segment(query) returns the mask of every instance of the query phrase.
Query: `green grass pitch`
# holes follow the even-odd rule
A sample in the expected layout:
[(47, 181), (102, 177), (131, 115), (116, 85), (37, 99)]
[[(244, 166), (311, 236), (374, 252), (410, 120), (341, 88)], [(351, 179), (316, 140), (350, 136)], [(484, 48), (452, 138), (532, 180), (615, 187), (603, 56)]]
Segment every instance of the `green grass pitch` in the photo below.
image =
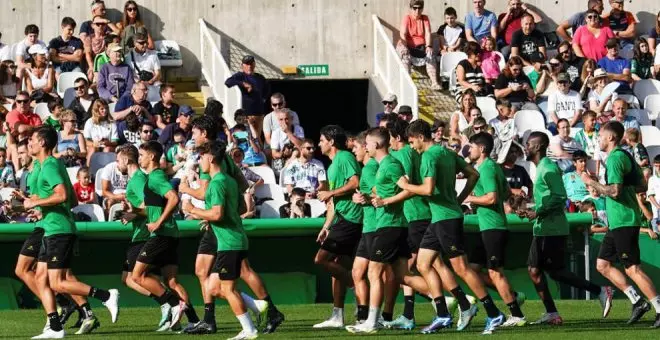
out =
[[(598, 339), (635, 340), (656, 338), (660, 337), (660, 330), (649, 329), (654, 317), (653, 311), (649, 311), (640, 322), (629, 327), (625, 323), (630, 314), (630, 303), (626, 300), (615, 300), (612, 311), (607, 319), (600, 319), (601, 309), (597, 301), (572, 301), (558, 301), (557, 306), (564, 320), (564, 326), (537, 326), (531, 325), (513, 329), (499, 329), (491, 336), (500, 339), (525, 339), (529, 340), (550, 339)], [(192, 337), (173, 333), (154, 333), (159, 317), (160, 310), (155, 306), (151, 308), (127, 308), (121, 309), (118, 322), (114, 324), (110, 323), (108, 311), (97, 307), (95, 312), (101, 323), (101, 327), (95, 330), (92, 334), (83, 336), (73, 334), (75, 330), (68, 329), (66, 338), (77, 339), (143, 339), (149, 337), (160, 339), (170, 339)], [(357, 339), (361, 336), (350, 334), (344, 330), (312, 330), (312, 325), (328, 317), (332, 307), (326, 303), (315, 305), (286, 305), (278, 306), (286, 316), (286, 320), (275, 334), (260, 335), (261, 339)], [(485, 312), (481, 309), (472, 324), (466, 331), (460, 332), (449, 330), (433, 335), (419, 335), (420, 326), (426, 325), (432, 319), (432, 309), (430, 303), (417, 303), (416, 308), (417, 328), (411, 332), (382, 330), (374, 335), (362, 336), (376, 339), (388, 339), (433, 338), (458, 339), (484, 337), (480, 334), (484, 325)], [(0, 311), (0, 339), (26, 339), (39, 334), (45, 322), (45, 316), (41, 310)], [(204, 337), (216, 339), (224, 339), (235, 336), (239, 331), (240, 325), (226, 305), (215, 309), (219, 329), (216, 335)], [(536, 320), (544, 310), (540, 301), (528, 301), (522, 308), (528, 320)], [(347, 324), (353, 322), (354, 305), (347, 305), (345, 311)], [(397, 305), (395, 317), (401, 312), (402, 305)], [(197, 305), (197, 313), (202, 317), (203, 309)], [(498, 306), (505, 312), (507, 308), (498, 302)]]

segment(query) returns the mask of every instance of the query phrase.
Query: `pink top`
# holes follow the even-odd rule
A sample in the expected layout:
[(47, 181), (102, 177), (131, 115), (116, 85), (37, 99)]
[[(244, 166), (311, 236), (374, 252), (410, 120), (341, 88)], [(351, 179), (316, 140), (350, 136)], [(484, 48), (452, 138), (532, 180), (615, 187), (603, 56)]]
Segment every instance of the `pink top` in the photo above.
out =
[(499, 62), (501, 57), (499, 54), (493, 52), (483, 51), (480, 55), (481, 65), (481, 69), (486, 79), (497, 79), (500, 74)]
[(403, 19), (403, 25), (407, 26), (406, 43), (409, 48), (425, 44), (425, 32), (430, 32), (430, 23), (429, 18), (425, 15), (421, 15), (420, 19), (416, 19), (411, 15), (406, 15)]
[(597, 61), (604, 57), (607, 53), (606, 43), (608, 39), (615, 38), (613, 31), (608, 27), (601, 27), (598, 37), (591, 33), (586, 25), (578, 28), (573, 37), (573, 44), (577, 44), (582, 50), (585, 57)]

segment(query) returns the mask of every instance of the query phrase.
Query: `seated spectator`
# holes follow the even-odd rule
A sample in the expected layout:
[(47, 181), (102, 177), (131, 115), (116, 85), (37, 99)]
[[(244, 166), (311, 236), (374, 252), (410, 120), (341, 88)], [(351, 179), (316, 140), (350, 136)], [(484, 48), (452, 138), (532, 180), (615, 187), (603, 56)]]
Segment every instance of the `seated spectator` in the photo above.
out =
[(588, 25), (587, 16), (591, 10), (596, 14), (599, 21), (601, 20), (600, 16), (604, 10), (603, 1), (601, 0), (588, 0), (587, 11), (583, 12), (579, 12), (569, 17), (569, 19), (562, 22), (557, 26), (556, 32), (562, 40), (570, 42), (574, 40), (568, 33), (567, 31), (570, 27), (574, 36), (580, 26)]
[(108, 47), (107, 52), (110, 58), (109, 62), (103, 65), (98, 73), (97, 86), (99, 97), (109, 102), (117, 102), (122, 96), (133, 88), (134, 80), (133, 71), (127, 64), (122, 61), (121, 47), (116, 44), (110, 44)]
[(633, 49), (633, 42), (636, 36), (636, 28), (637, 20), (632, 13), (624, 10), (624, 0), (610, 0), (611, 11), (603, 18), (605, 22), (613, 32), (616, 38), (619, 39), (620, 48), (624, 51), (625, 55), (630, 55)]
[(316, 192), (328, 189), (327, 177), (325, 168), (322, 163), (314, 158), (314, 141), (310, 139), (305, 139), (300, 149), (300, 157), (292, 161), (284, 170), (284, 184), (287, 188), (287, 192), (290, 194), (297, 188), (303, 189), (307, 194), (306, 198), (316, 198)]
[(164, 128), (159, 135), (158, 140), (166, 149), (174, 143), (174, 132), (178, 130), (182, 131), (184, 135), (184, 141), (190, 140), (192, 136), (192, 131), (191, 120), (195, 113), (191, 107), (187, 105), (182, 105), (179, 109), (178, 113), (175, 120)]
[[(189, 162), (196, 162), (193, 158), (195, 145), (193, 140), (186, 140), (185, 133), (182, 129), (176, 129), (173, 133), (173, 139), (164, 156), (166, 164), (167, 173), (175, 179), (181, 180), (186, 176), (187, 166)], [(173, 184), (173, 186), (179, 186)]]
[(530, 81), (523, 71), (523, 62), (520, 57), (514, 56), (509, 59), (506, 67), (496, 81), (494, 86), (496, 99), (500, 99), (504, 98), (510, 101), (515, 112), (519, 110), (533, 110), (540, 111), (539, 107), (534, 102), (535, 98), (535, 94)]
[(548, 72), (541, 73), (541, 75), (535, 89), (535, 93), (537, 94), (537, 101), (547, 101), (548, 97), (552, 94), (558, 91), (558, 87), (557, 80), (558, 75), (563, 72), (564, 66), (560, 58), (555, 57), (550, 59), (547, 65)]
[(107, 103), (101, 99), (94, 100), (92, 107), (92, 117), (85, 122), (83, 132), (86, 142), (86, 147), (88, 154), (88, 162), (95, 151), (105, 152), (112, 152), (119, 139), (115, 122), (112, 119), (110, 115)]
[(108, 56), (112, 53), (110, 50), (111, 45), (115, 44), (119, 47), (120, 38), (116, 35), (113, 34), (105, 36), (104, 41), (105, 46), (104, 51), (100, 53), (95, 55), (93, 63), (94, 77), (92, 79), (92, 83), (97, 83), (99, 78), (99, 73), (103, 65), (104, 65), (110, 62), (110, 56)]
[(484, 74), (485, 79), (487, 84), (493, 84), (499, 76), (501, 72), (499, 65), (502, 57), (501, 55), (495, 52), (496, 45), (496, 41), (492, 37), (488, 36), (483, 39), (481, 46), (481, 50), (479, 58), (481, 64), (480, 66)]
[[(545, 63), (545, 57), (541, 52), (537, 52), (530, 55), (530, 60), (533, 68), (527, 75), (536, 94), (540, 94), (537, 90), (539, 83), (544, 84), (548, 81), (546, 80), (551, 77), (550, 72), (549, 65)], [(545, 91), (545, 87), (541, 89)]]
[(468, 42), (465, 49), (465, 53), (467, 54), (467, 59), (461, 60), (456, 67), (456, 86), (452, 90), (454, 96), (459, 103), (464, 92), (468, 89), (474, 91), (476, 96), (487, 96), (492, 94), (492, 89), (490, 85), (486, 84), (486, 80), (483, 72), (480, 66), (480, 56), (481, 48), (476, 42)]
[[(92, 30), (90, 33), (83, 33), (83, 28), (81, 27), (80, 37), (83, 42), (85, 58), (87, 65), (93, 65), (97, 55), (105, 53), (107, 44), (111, 43), (111, 41), (105, 38), (113, 31), (109, 28), (109, 24), (115, 26), (107, 19), (99, 15), (93, 17), (92, 22), (89, 22)], [(92, 82), (95, 78), (95, 69), (88, 66), (87, 72), (87, 76)]]
[[(298, 115), (295, 111), (288, 109), (284, 95), (278, 92), (273, 94), (270, 99), (272, 108), (273, 110), (264, 117), (263, 126), (263, 132), (267, 146), (271, 145), (270, 144), (272, 132), (279, 129), (279, 122), (277, 116), (277, 111), (288, 110), (294, 125), (301, 125)], [(398, 105), (396, 96), (389, 93), (383, 101), (384, 108), (384, 112), (387, 113), (393, 112), (394, 108)], [(377, 120), (379, 119), (377, 114)]]
[(496, 39), (497, 39), (498, 27), (497, 16), (492, 12), (485, 9), (486, 0), (473, 0), (473, 11), (469, 13), (465, 16), (465, 32), (467, 41), (472, 41), (478, 43), (485, 37), (489, 35)]
[(630, 70), (633, 81), (638, 81), (644, 79), (656, 79), (656, 71), (653, 65), (654, 61), (652, 53), (650, 52), (647, 40), (640, 38), (635, 39), (634, 51), (634, 55), (631, 61), (631, 66)]
[(447, 125), (446, 121), (437, 119), (434, 119), (434, 122), (431, 128), (433, 140), (434, 140), (434, 143), (442, 145), (446, 147), (447, 145), (448, 139), (444, 134)]
[(4, 147), (0, 147), (0, 188), (4, 188), (9, 187), (13, 188), (17, 186), (14, 168), (12, 164), (7, 161), (7, 151)]
[(294, 125), (291, 121), (290, 115), (286, 112), (277, 112), (280, 128), (272, 133), (271, 142), (271, 149), (273, 161), (273, 170), (277, 169), (277, 173), (284, 168), (284, 164), (282, 161), (283, 157), (282, 152), (284, 145), (291, 143), (295, 148), (299, 148), (302, 144), (302, 142), (305, 137), (304, 132), (302, 127), (298, 125)]
[(584, 151), (589, 158), (594, 158), (596, 151), (599, 151), (598, 130), (596, 130), (596, 123), (597, 115), (595, 111), (587, 110), (582, 116), (583, 128), (578, 131), (575, 135), (574, 138)]
[(12, 60), (5, 60), (0, 63), (0, 102), (13, 104), (13, 102), (16, 97), (17, 93), (21, 88), (21, 81), (16, 75), (16, 71), (17, 67)]
[(660, 200), (656, 196), (660, 195), (660, 155), (656, 155), (653, 161), (653, 169), (652, 174), (648, 180), (648, 188), (646, 193), (649, 201), (652, 205), (653, 215), (652, 226), (654, 231), (658, 232), (658, 226), (660, 222), (660, 216), (659, 212), (660, 206)]
[(18, 70), (17, 77), (22, 78), (24, 70), (32, 67), (31, 62), (32, 60), (32, 56), (29, 50), (33, 45), (40, 45), (46, 49), (46, 44), (42, 41), (38, 39), (39, 35), (39, 27), (33, 24), (30, 24), (25, 27), (24, 32), (25, 38), (19, 42), (17, 44), (15, 48), (16, 53), (15, 57), (17, 67), (18, 65)]
[(256, 128), (252, 125), (247, 126), (243, 123), (239, 123), (234, 126), (229, 136), (229, 140), (234, 147), (237, 147), (244, 152), (244, 156), (243, 163), (248, 166), (258, 166), (267, 165), (266, 157), (262, 151), (261, 143), (255, 135)]
[(581, 74), (585, 60), (584, 58), (577, 57), (573, 52), (571, 44), (567, 41), (562, 41), (557, 48), (558, 53), (557, 58), (562, 62), (564, 67), (563, 72), (567, 72), (571, 80), (571, 84), (570, 89), (576, 91), (581, 92), (582, 83)]
[(73, 36), (76, 25), (75, 20), (69, 17), (63, 17), (61, 24), (61, 35), (55, 38), (50, 41), (48, 47), (50, 54), (50, 59), (53, 63), (56, 73), (56, 78), (59, 79), (59, 75), (64, 72), (70, 72), (74, 71), (78, 72), (82, 72), (81, 64), (83, 60), (83, 44), (81, 40)]
[(626, 130), (633, 128), (639, 130), (640, 128), (640, 124), (634, 116), (630, 116), (626, 114), (628, 108), (628, 104), (623, 98), (618, 98), (613, 102), (612, 107), (612, 111), (614, 115), (611, 120), (620, 122)]
[(32, 57), (32, 63), (31, 68), (25, 68), (25, 83), (27, 91), (32, 95), (36, 90), (41, 90), (45, 93), (55, 96), (55, 72), (53, 67), (48, 62), (47, 55), (48, 57), (48, 50), (41, 45), (33, 45), (29, 51)]
[(256, 121), (257, 131), (260, 136), (263, 130), (264, 110), (264, 104), (267, 97), (270, 93), (270, 86), (264, 76), (255, 72), (256, 65), (255, 58), (249, 54), (243, 57), (241, 65), (241, 71), (234, 74), (225, 81), (225, 86), (229, 88), (237, 86), (241, 92), (242, 96), (242, 100), (241, 104), (243, 109), (246, 110), (247, 114), (251, 119)]
[(645, 146), (641, 142), (640, 130), (633, 128), (627, 128), (624, 135), (625, 144), (627, 145), (626, 149), (633, 157), (638, 166), (640, 167), (643, 173), (645, 180), (649, 179), (652, 172), (651, 165), (648, 152)]
[(407, 122), (411, 122), (413, 118), (413, 114), (412, 109), (410, 106), (406, 105), (401, 105), (399, 108), (397, 115), (399, 119), (400, 119)]
[(428, 16), (422, 14), (424, 7), (424, 0), (410, 0), (410, 11), (404, 17), (400, 26), (399, 39), (396, 45), (396, 50), (409, 73), (412, 63), (419, 67), (422, 62), (426, 66), (426, 70), (431, 82), (433, 90), (439, 91), (442, 88), (438, 82), (438, 75), (433, 48), (432, 33)]
[(73, 185), (73, 189), (76, 195), (77, 200), (79, 204), (97, 204), (97, 199), (94, 185), (91, 181), (91, 177), (89, 172), (89, 168), (85, 167), (81, 167), (78, 171), (76, 176), (77, 182)]
[(517, 160), (524, 155), (522, 149), (514, 142), (509, 149), (502, 164), (502, 169), (510, 187), (512, 195), (531, 197), (533, 196), (533, 182), (526, 169), (522, 166), (515, 164)]
[(147, 37), (147, 48), (151, 50), (155, 49), (155, 44), (142, 19), (139, 9), (139, 7), (135, 1), (129, 0), (124, 4), (124, 10), (121, 21), (116, 24), (117, 30), (120, 32), (116, 33), (121, 37), (121, 46), (123, 51), (127, 52), (129, 48), (133, 47), (134, 36), (138, 33), (141, 33)]
[(148, 121), (141, 123), (140, 132), (140, 138), (137, 143), (136, 147), (137, 147), (150, 141), (152, 141), (156, 139), (155, 132), (155, 128), (154, 124)]
[(224, 106), (221, 102), (216, 100), (212, 98), (208, 98), (204, 110), (203, 114), (204, 116), (208, 116), (212, 118), (222, 118)]
[(655, 57), (656, 55), (656, 49), (657, 45), (660, 41), (657, 40), (657, 38), (660, 33), (660, 12), (658, 12), (656, 16), (655, 23), (649, 31), (647, 41), (648, 39), (648, 44), (651, 52)]
[(111, 113), (113, 119), (119, 121), (125, 118), (128, 114), (133, 113), (142, 121), (149, 121), (153, 119), (150, 113), (152, 110), (152, 105), (147, 99), (148, 88), (145, 82), (136, 82), (133, 86), (130, 92), (125, 93), (119, 100), (116, 105), (113, 113)]
[[(376, 114), (376, 125), (379, 125), (381, 121), (385, 115), (396, 114), (396, 108), (398, 104), (397, 96), (389, 92), (383, 99), (382, 103), (384, 107), (382, 112)], [(266, 131), (264, 126), (264, 132)]]
[(160, 92), (161, 66), (156, 52), (152, 50), (148, 50), (146, 46), (147, 42), (146, 36), (138, 32), (134, 37), (134, 47), (125, 56), (125, 63), (129, 65), (133, 70), (134, 80), (136, 82), (143, 82), (147, 84), (149, 88), (150, 98), (152, 98)]
[(170, 84), (163, 84), (159, 91), (161, 100), (153, 106), (152, 114), (156, 121), (157, 128), (163, 130), (168, 125), (176, 122), (178, 114), (180, 109), (178, 104), (174, 102), (175, 92), (174, 86)]
[[(583, 100), (588, 100), (588, 95), (594, 85), (594, 78), (595, 72), (597, 68), (595, 61), (590, 59), (586, 59), (583, 64), (580, 75), (578, 80), (577, 80), (581, 87), (578, 90)], [(573, 87), (570, 88), (573, 89)]]
[[(91, 8), (92, 20), (88, 20), (83, 22), (80, 27), (79, 35), (81, 40), (85, 41), (85, 39), (89, 37), (95, 33), (95, 23), (104, 22), (105, 24), (103, 27), (103, 32), (108, 34), (113, 32), (118, 34), (119, 32), (117, 25), (111, 22), (106, 17), (106, 8), (105, 4), (103, 0), (94, 0), (91, 4)], [(103, 19), (103, 21), (97, 20), (97, 18)]]
[(548, 101), (548, 111), (552, 121), (556, 124), (558, 123), (559, 119), (566, 119), (569, 121), (570, 127), (574, 127), (580, 123), (583, 110), (581, 98), (578, 93), (570, 89), (570, 76), (566, 73), (560, 73), (557, 77), (558, 90), (549, 96)]
[(466, 40), (465, 33), (465, 26), (457, 22), (457, 11), (452, 7), (446, 7), (444, 14), (445, 23), (438, 28), (437, 32), (440, 42), (440, 53), (444, 55), (446, 53), (460, 51)]
[(48, 109), (51, 113), (48, 117), (42, 124), (47, 125), (53, 127), (56, 131), (60, 131), (62, 129), (61, 114), (65, 110), (62, 101), (59, 97), (47, 103)]
[(594, 75), (592, 79), (593, 82), (592, 89), (589, 93), (588, 97), (589, 109), (597, 113), (599, 117), (604, 114), (607, 109), (609, 103), (610, 105), (613, 94), (608, 95), (606, 98), (601, 98), (601, 94), (602, 94), (605, 87), (609, 82), (609, 78), (606, 71), (599, 68), (594, 71)]
[(470, 113), (472, 109), (476, 107), (476, 97), (475, 92), (471, 89), (466, 89), (463, 94), (459, 103), (460, 110), (455, 112), (450, 116), (449, 129), (449, 137), (460, 138), (460, 132), (464, 130), (469, 126), (472, 121)]
[(15, 103), (15, 108), (7, 114), (6, 121), (12, 134), (17, 133), (19, 129), (34, 127), (42, 126), (42, 122), (39, 116), (31, 111), (29, 95), (26, 91), (19, 91), (16, 96)]
[(530, 15), (533, 19), (533, 24), (538, 24), (542, 21), (542, 17), (520, 0), (509, 0), (507, 10), (505, 13), (501, 13), (498, 17), (498, 30), (502, 40), (503, 45), (502, 52), (505, 58), (509, 58), (511, 51), (511, 47), (513, 44), (513, 37), (517, 31), (521, 29), (523, 25), (522, 21), (526, 15)]
[(138, 148), (141, 143), (140, 141), (141, 135), (141, 120), (132, 112), (126, 116), (124, 120), (116, 122), (117, 132), (119, 139), (118, 145), (123, 145), (129, 143), (134, 145)]
[(581, 146), (574, 138), (570, 137), (570, 126), (568, 120), (562, 118), (558, 120), (557, 127), (558, 135), (553, 136), (550, 140), (550, 143), (548, 151), (548, 157), (557, 163), (560, 169), (564, 172), (569, 172), (575, 170), (573, 163), (572, 164), (573, 155), (576, 151), (581, 150)]
[(591, 9), (586, 12), (586, 25), (580, 26), (574, 34), (572, 45), (575, 53), (578, 57), (587, 58), (595, 60), (601, 60), (607, 53), (606, 44), (609, 39), (615, 38), (614, 34), (608, 26), (602, 27), (600, 16), (596, 10)]
[(488, 125), (485, 119), (481, 116), (481, 112), (478, 108), (474, 108), (472, 112), (473, 119), (473, 123), (467, 128), (461, 132), (462, 145), (465, 146), (469, 144), (469, 139), (474, 135), (481, 132), (487, 132)]
[(563, 181), (569, 201), (574, 204), (578, 204), (584, 200), (588, 195), (589, 193), (584, 182), (581, 177), (581, 174), (586, 173), (586, 164), (588, 157), (585, 152), (581, 150), (578, 150), (573, 153), (573, 166), (576, 171), (567, 172), (563, 174)]
[(606, 71), (609, 78), (620, 83), (620, 85), (617, 89), (617, 93), (622, 94), (632, 94), (632, 89), (629, 84), (632, 81), (630, 69), (630, 61), (620, 57), (618, 43), (616, 39), (610, 39), (607, 43), (607, 55), (598, 61), (598, 66)]
[(311, 206), (307, 203), (305, 203), (305, 199), (307, 195), (307, 193), (304, 189), (300, 188), (294, 188), (291, 190), (291, 194), (289, 198), (289, 202), (283, 205), (279, 208), (280, 218), (307, 218), (311, 217)]
[(246, 212), (241, 215), (243, 219), (256, 217), (256, 213), (254, 196), (255, 188), (264, 184), (264, 180), (258, 175), (251, 170), (243, 162), (244, 152), (239, 148), (233, 148), (230, 154), (235, 164), (241, 171), (250, 186), (244, 194), (244, 199), (246, 207)]
[(82, 134), (76, 130), (76, 117), (74, 112), (70, 110), (64, 110), (61, 114), (60, 121), (62, 125), (61, 131), (58, 131), (58, 140), (54, 156), (61, 159), (67, 167), (79, 166), (85, 163), (79, 160), (86, 160), (87, 156), (87, 150), (85, 140)]
[(536, 52), (541, 52), (545, 57), (546, 51), (545, 37), (543, 33), (535, 28), (535, 22), (534, 17), (530, 14), (524, 14), (521, 20), (522, 28), (513, 34), (511, 42), (511, 56), (520, 56), (522, 59), (525, 65), (531, 65), (530, 56)]
[(495, 136), (501, 141), (516, 140), (518, 135), (518, 131), (515, 125), (511, 103), (505, 99), (498, 99), (496, 105), (498, 112), (498, 116), (492, 119), (488, 123), (489, 126), (493, 127)]
[(115, 204), (125, 200), (125, 195), (128, 178), (128, 171), (126, 161), (120, 155), (122, 152), (122, 146), (120, 146), (117, 151), (117, 161), (108, 164), (100, 170), (102, 192), (103, 206), (107, 210)]
[(82, 129), (85, 123), (92, 115), (92, 103), (97, 99), (94, 94), (89, 94), (89, 82), (85, 78), (79, 77), (74, 82), (75, 98), (69, 105), (68, 109), (74, 111), (76, 118), (76, 129)]

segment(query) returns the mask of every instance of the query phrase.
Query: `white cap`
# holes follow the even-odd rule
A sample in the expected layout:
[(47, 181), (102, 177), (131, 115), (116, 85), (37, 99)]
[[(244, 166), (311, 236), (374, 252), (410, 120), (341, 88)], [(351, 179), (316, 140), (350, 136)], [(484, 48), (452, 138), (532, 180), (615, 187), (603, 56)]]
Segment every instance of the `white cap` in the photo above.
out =
[(43, 45), (39, 44), (34, 44), (28, 49), (28, 53), (31, 54), (37, 54), (46, 55), (48, 54), (48, 50)]
[(383, 99), (383, 102), (398, 102), (397, 97), (396, 95), (392, 93), (388, 93)]

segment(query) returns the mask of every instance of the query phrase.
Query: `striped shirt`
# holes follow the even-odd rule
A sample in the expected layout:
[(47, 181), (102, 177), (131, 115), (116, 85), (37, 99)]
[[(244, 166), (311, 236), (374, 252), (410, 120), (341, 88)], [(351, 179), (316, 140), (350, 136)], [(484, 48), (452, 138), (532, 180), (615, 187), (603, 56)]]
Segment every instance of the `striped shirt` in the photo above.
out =
[[(457, 69), (459, 65), (463, 68), (466, 81), (471, 84), (476, 84), (482, 86), (486, 84), (484, 75), (482, 70), (480, 66), (473, 67), (468, 60), (463, 60), (458, 63)], [(460, 84), (457, 79), (456, 86), (452, 89), (452, 93), (458, 102), (462, 94), (465, 89), (461, 83)], [(453, 71), (456, 72), (456, 70)]]

